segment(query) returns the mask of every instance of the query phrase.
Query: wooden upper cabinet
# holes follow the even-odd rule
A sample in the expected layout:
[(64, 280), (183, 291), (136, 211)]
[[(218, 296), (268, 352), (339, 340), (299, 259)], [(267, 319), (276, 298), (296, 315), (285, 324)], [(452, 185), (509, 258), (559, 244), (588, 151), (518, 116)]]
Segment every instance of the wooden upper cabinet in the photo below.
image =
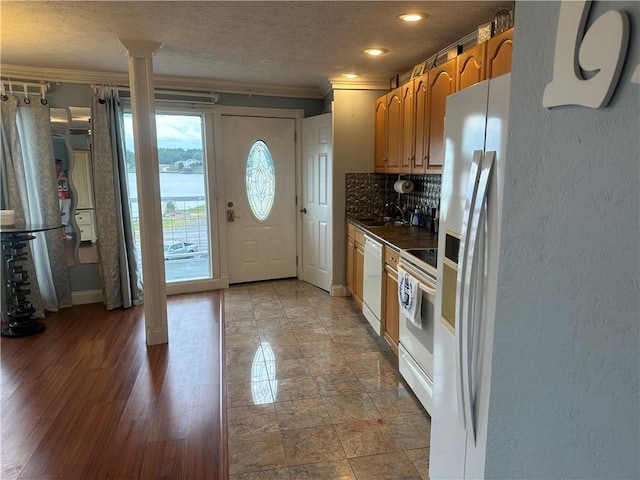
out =
[(511, 72), (511, 67), (513, 47), (513, 35), (514, 29), (512, 28), (491, 38), (486, 42), (487, 46), (486, 61), (486, 78), (489, 79), (497, 77), (507, 73)]
[(460, 54), (456, 57), (457, 63), (457, 72), (456, 85), (457, 91), (464, 89), (482, 81), (485, 80), (485, 68), (486, 46), (486, 41), (468, 49)]
[(375, 109), (375, 152), (374, 171), (382, 173), (441, 173), (444, 159), (444, 127), (446, 104), (446, 99), (449, 95), (478, 83), (510, 72), (513, 47), (513, 27), (483, 43), (475, 45), (442, 64), (435, 67), (376, 100)]
[(443, 164), (444, 152), (444, 126), (446, 103), (446, 98), (456, 91), (456, 68), (457, 62), (455, 58), (435, 67), (429, 71), (429, 132), (429, 154), (427, 172), (441, 172)]
[(375, 120), (374, 124), (375, 132), (374, 168), (374, 172), (384, 173), (386, 168), (387, 148), (387, 120), (386, 109), (387, 111), (386, 95), (385, 95), (376, 99), (375, 108)]
[(399, 173), (411, 173), (413, 164), (415, 144), (414, 145), (415, 131), (415, 118), (414, 95), (414, 82), (411, 80), (401, 87), (402, 91), (402, 143)]
[(402, 87), (398, 87), (387, 94), (387, 152), (386, 173), (398, 173), (400, 168), (400, 160), (402, 153), (402, 135), (403, 131), (402, 116)]
[(414, 159), (412, 173), (419, 174), (424, 173), (427, 167), (428, 162), (429, 134), (428, 128), (429, 112), (429, 80), (428, 71), (422, 75), (414, 79), (415, 119), (415, 123), (414, 134), (415, 138), (414, 145)]

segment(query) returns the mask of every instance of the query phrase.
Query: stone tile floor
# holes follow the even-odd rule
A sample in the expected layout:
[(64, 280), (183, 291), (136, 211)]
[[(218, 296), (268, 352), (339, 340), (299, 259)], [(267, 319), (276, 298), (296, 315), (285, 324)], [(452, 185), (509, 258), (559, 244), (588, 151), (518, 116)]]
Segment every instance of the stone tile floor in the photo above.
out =
[(341, 479), (373, 480), (428, 479), (430, 418), (401, 378), (397, 368), (397, 359), (384, 340), (376, 335), (351, 298), (331, 297), (324, 291), (299, 280), (280, 280), (233, 286), (225, 291), (225, 307), (228, 443), (230, 480), (284, 480)]

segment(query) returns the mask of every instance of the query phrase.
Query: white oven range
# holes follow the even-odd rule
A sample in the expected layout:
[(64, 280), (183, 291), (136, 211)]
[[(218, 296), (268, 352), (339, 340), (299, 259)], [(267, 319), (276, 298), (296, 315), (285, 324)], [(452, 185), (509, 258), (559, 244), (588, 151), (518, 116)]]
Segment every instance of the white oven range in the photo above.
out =
[(434, 305), (437, 285), (436, 274), (437, 248), (400, 250), (400, 260), (398, 267), (405, 271), (419, 282), (419, 291), (422, 296), (420, 318), (421, 329), (400, 312), (399, 339), (399, 371), (416, 396), (427, 411), (431, 414), (433, 398), (433, 349), (434, 327)]

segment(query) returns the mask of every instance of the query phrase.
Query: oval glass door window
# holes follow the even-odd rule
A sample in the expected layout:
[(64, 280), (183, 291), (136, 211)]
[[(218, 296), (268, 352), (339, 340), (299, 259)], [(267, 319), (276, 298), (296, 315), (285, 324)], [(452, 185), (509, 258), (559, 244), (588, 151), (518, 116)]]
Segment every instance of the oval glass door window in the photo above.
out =
[(270, 151), (265, 142), (258, 140), (252, 146), (247, 157), (246, 168), (246, 175), (245, 179), (248, 202), (252, 212), (256, 219), (260, 221), (265, 221), (271, 212), (274, 203), (275, 193), (275, 171), (273, 159)]

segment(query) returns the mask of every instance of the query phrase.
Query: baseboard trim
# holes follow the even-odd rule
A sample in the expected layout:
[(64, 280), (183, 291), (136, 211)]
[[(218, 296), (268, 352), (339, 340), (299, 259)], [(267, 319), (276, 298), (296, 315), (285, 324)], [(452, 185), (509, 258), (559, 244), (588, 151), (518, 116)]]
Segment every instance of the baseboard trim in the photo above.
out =
[(72, 305), (78, 305), (96, 303), (101, 303), (104, 301), (103, 294), (102, 290), (87, 290), (81, 291), (72, 292)]
[(346, 286), (342, 285), (332, 285), (331, 288), (331, 296), (340, 296), (338, 297), (346, 296), (350, 296), (350, 294)]

